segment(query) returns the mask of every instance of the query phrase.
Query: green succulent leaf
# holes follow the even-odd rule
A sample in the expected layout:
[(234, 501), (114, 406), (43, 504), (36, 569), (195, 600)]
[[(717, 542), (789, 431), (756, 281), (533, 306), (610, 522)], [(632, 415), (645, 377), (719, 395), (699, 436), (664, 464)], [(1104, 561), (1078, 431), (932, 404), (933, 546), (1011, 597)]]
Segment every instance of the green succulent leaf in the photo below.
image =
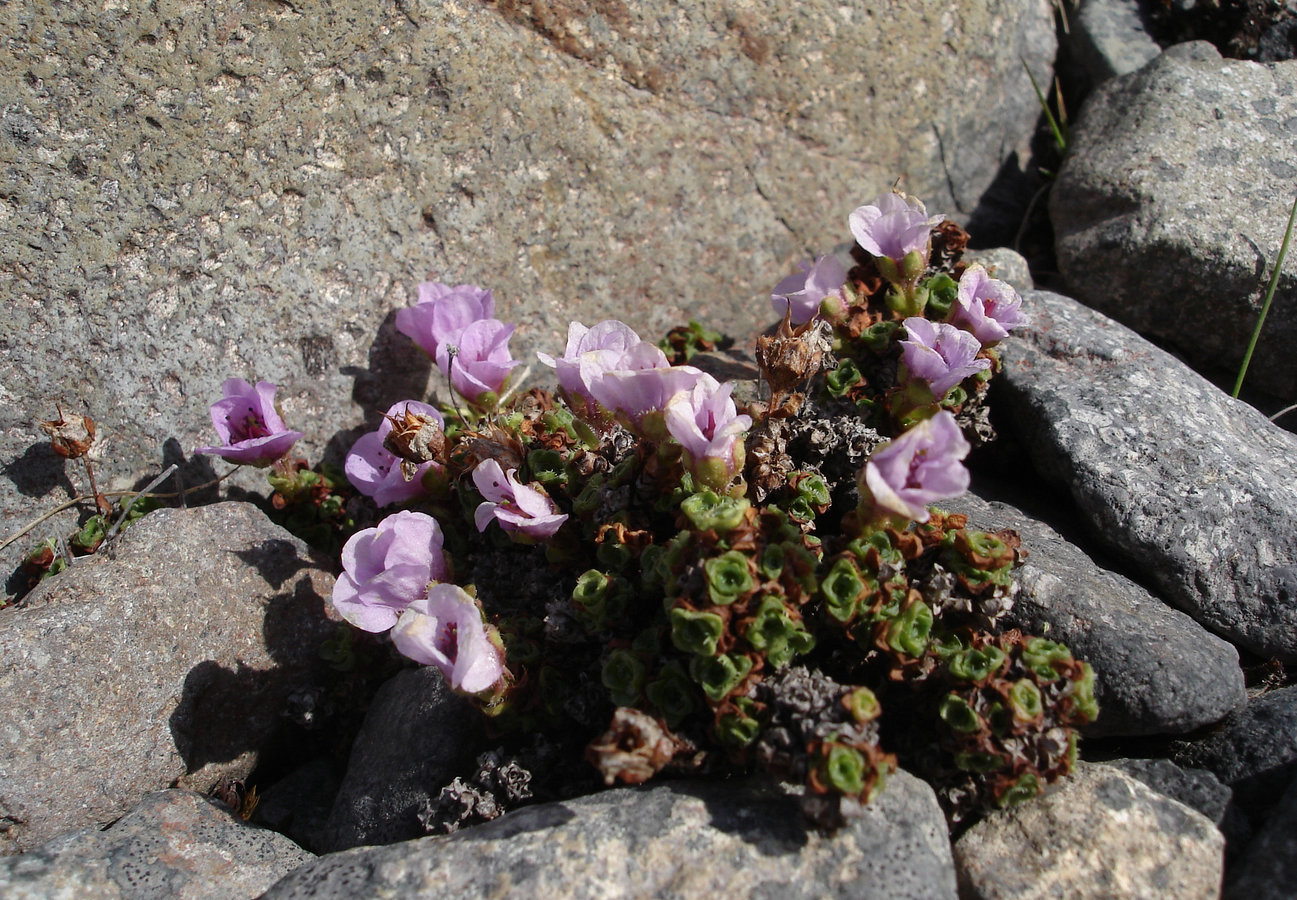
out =
[(1043, 711), (1043, 705), (1041, 692), (1034, 682), (1025, 679), (1015, 683), (1010, 689), (1008, 696), (1009, 703), (1016, 717), (1024, 721), (1032, 721), (1040, 717)]
[(956, 693), (952, 692), (945, 696), (939, 704), (938, 714), (943, 721), (953, 729), (962, 733), (971, 733), (979, 730), (982, 726), (981, 720), (977, 713), (967, 701)]
[(863, 376), (854, 360), (848, 357), (840, 361), (836, 369), (827, 373), (825, 377), (825, 387), (830, 396), (837, 398), (841, 398), (855, 386), (863, 381)]
[(754, 662), (745, 655), (725, 654), (712, 657), (696, 656), (690, 661), (690, 673), (694, 680), (701, 686), (704, 693), (712, 702), (719, 703), (738, 686), (751, 670)]
[(900, 616), (890, 623), (887, 633), (887, 643), (895, 651), (916, 658), (922, 655), (927, 649), (931, 630), (934, 619), (932, 611), (924, 601), (916, 600), (903, 610)]
[(843, 698), (843, 703), (858, 724), (865, 724), (877, 718), (881, 713), (881, 705), (875, 693), (867, 687), (862, 686), (854, 689)]
[(633, 706), (639, 699), (646, 680), (646, 665), (632, 652), (625, 649), (616, 649), (610, 653), (602, 669), (602, 683), (609, 690), (612, 701), (616, 706)]
[(959, 680), (977, 683), (982, 682), (999, 669), (1006, 659), (1006, 655), (997, 646), (989, 645), (981, 649), (967, 649), (952, 655), (949, 660), (949, 669), (951, 676)]
[(646, 686), (645, 693), (648, 700), (655, 706), (669, 726), (674, 728), (697, 708), (696, 687), (681, 665), (674, 661), (664, 665), (657, 677)]
[(720, 496), (709, 490), (703, 490), (692, 495), (681, 502), (681, 510), (698, 531), (714, 530), (720, 534), (728, 533), (741, 523), (750, 504), (745, 498), (735, 498), (727, 496)]
[(855, 565), (850, 559), (844, 556), (835, 562), (825, 577), (820, 581), (819, 590), (824, 602), (826, 611), (839, 622), (848, 623), (857, 615), (858, 603), (865, 590), (865, 583)]
[(1051, 680), (1057, 679), (1059, 675), (1053, 664), (1055, 662), (1071, 662), (1072, 658), (1071, 651), (1064, 645), (1041, 637), (1031, 637), (1024, 642), (1022, 654), (1023, 663), (1042, 679)]
[(725, 627), (724, 621), (720, 615), (704, 611), (696, 611), (678, 607), (669, 611), (672, 631), (672, 641), (675, 647), (683, 652), (705, 657), (714, 656), (721, 636)]
[(751, 574), (749, 559), (745, 554), (732, 550), (705, 561), (703, 565), (711, 601), (718, 605), (727, 605), (755, 590), (756, 584)]
[(1003, 809), (1017, 806), (1038, 796), (1042, 789), (1039, 778), (1034, 773), (1025, 772), (998, 797), (998, 806)]
[(858, 796), (864, 791), (865, 783), (866, 761), (859, 751), (846, 745), (834, 743), (831, 747), (824, 761), (823, 772), (827, 781), (837, 790), (846, 796)]

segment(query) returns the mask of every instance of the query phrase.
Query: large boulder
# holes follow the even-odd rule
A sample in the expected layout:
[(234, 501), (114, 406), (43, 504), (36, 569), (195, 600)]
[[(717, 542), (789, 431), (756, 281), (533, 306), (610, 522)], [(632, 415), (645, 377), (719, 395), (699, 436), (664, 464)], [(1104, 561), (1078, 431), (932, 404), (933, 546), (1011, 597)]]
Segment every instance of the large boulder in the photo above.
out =
[(1094, 537), (1130, 566), (1130, 573), (1214, 633), (1262, 657), (1297, 660), (1297, 484), (1280, 474), (1297, 468), (1297, 437), (1268, 422), (1255, 408), (1227, 396), (1172, 356), (1118, 323), (1070, 298), (1042, 291), (1028, 291), (1022, 305), (1032, 324), (1003, 345), (1005, 370), (997, 383), (1013, 424), (1041, 475), (1070, 491)]
[(560, 350), (568, 321), (623, 317), (648, 337), (694, 316), (746, 338), (770, 317), (763, 295), (811, 248), (841, 240), (848, 211), (896, 181), (940, 211), (971, 213), (985, 187), (1029, 138), (1039, 112), (1020, 57), (1046, 82), (1055, 48), (1050, 0), (965, 0), (955, 3), (703, 2), (340, 2), (314, 6), (166, 0), (155, 4), (7, 4), (0, 8), (0, 172), (0, 273), (7, 327), (0, 331), (0, 534), (64, 489), (61, 460), (40, 448), (36, 421), (55, 417), (55, 404), (95, 417), (106, 440), (101, 470), (114, 487), (156, 467), (171, 437), (170, 456), (211, 442), (206, 410), (230, 375), (276, 382), (289, 424), (309, 435), (300, 447), (314, 459), (356, 437), (338, 433), (429, 387), (429, 361), (394, 330), (392, 311), (413, 302), (418, 281), (475, 282), (497, 290), (501, 317), (519, 324), (514, 355)]
[(127, 530), (116, 544), (42, 584), (21, 608), (0, 609), (0, 835), (0, 853), (27, 850), (65, 831), (102, 825), (119, 817), (147, 793), (176, 785), (205, 793), (223, 778), (246, 778), (276, 736), (284, 733), (291, 694), (317, 689), (329, 675), (319, 655), (320, 645), (337, 628), (325, 609), (334, 582), (326, 564), (249, 504), (225, 503), (198, 509), (155, 511)]
[(771, 782), (703, 780), (681, 781), (604, 791), (562, 802), (539, 804), (455, 834), (325, 855), (288, 875), (264, 895), (271, 900), (376, 896), (590, 900), (612, 898), (669, 897), (692, 900), (715, 897), (848, 898), (955, 898), (955, 876), (945, 821), (929, 786), (900, 770), (859, 819), (832, 834), (816, 833), (802, 821), (796, 798)]
[[(1223, 59), (1211, 45), (1199, 42), (1173, 47), (1134, 73), (1106, 82), (1086, 101), (1072, 134), (1072, 146), (1049, 200), (1059, 262), (1070, 295), (1143, 333), (1171, 345), (1200, 369), (1237, 371), (1249, 341), (1297, 189), (1297, 62), (1264, 64)], [(1297, 397), (1297, 369), (1291, 363), (1297, 348), (1297, 254), (1289, 254), (1249, 374), (1249, 385), (1289, 398)]]

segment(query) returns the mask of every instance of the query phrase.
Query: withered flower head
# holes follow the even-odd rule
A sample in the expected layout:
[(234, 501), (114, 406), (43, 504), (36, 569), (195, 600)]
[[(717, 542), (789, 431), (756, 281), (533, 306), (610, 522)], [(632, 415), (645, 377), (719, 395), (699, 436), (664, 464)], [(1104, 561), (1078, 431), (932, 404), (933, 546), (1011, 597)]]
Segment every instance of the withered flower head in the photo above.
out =
[(59, 455), (69, 459), (82, 457), (88, 452), (95, 438), (95, 425), (92, 418), (84, 415), (66, 417), (59, 408), (59, 416), (57, 420), (39, 422), (40, 427), (50, 436), (53, 449)]
[[(824, 366), (825, 355), (831, 348), (829, 334), (831, 326), (819, 319), (813, 319), (795, 328), (790, 325), (791, 307), (789, 307), (774, 336), (762, 336), (757, 338), (756, 356), (758, 365), (771, 388), (773, 398), (781, 397), (820, 372)], [(777, 405), (772, 401), (772, 408)]]
[(441, 419), (413, 410), (413, 404), (407, 404), (403, 411), (395, 415), (384, 415), (393, 427), (384, 439), (383, 446), (399, 458), (410, 463), (417, 464), (440, 459), (446, 444)]

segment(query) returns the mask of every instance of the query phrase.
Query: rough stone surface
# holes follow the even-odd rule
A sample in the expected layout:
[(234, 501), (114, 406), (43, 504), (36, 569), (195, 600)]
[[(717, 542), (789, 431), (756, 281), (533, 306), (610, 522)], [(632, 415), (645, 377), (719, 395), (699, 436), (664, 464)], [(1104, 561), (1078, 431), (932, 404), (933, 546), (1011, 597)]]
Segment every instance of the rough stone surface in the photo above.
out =
[(1150, 787), (1201, 813), (1220, 827), (1224, 817), (1233, 792), (1218, 780), (1209, 770), (1184, 768), (1166, 759), (1119, 759), (1106, 762), (1111, 766), (1118, 768)]
[(28, 853), (0, 860), (0, 893), (10, 900), (48, 900), (55, 897), (73, 897), (90, 900), (246, 900), (256, 897), (289, 872), (315, 858), (284, 836), (248, 825), (198, 794), (179, 789), (148, 794), (136, 807), (105, 831), (89, 829), (61, 836)]
[(1114, 321), (1064, 296), (1038, 291), (1024, 294), (1024, 308), (1033, 323), (1002, 345), (1006, 371), (997, 379), (1014, 425), (1042, 475), (1068, 488), (1096, 537), (1129, 562), (1133, 573), (1149, 579), (1163, 597), (1213, 632), (1263, 657), (1297, 660), (1297, 481), (1283, 474), (1297, 470), (1297, 436), (1276, 427), (1251, 406), (1233, 400), (1171, 356)]
[(1233, 789), (1235, 802), (1255, 826), (1263, 819), (1287, 786), (1297, 775), (1297, 685), (1263, 694), (1252, 699), (1245, 708), (1232, 715), (1208, 737), (1182, 747), (1173, 756), (1178, 765), (1208, 769)]
[(454, 835), (328, 855), (288, 876), (266, 894), (268, 900), (365, 896), (549, 898), (563, 900), (645, 897), (826, 898), (955, 898), (955, 881), (945, 822), (928, 785), (899, 771), (861, 819), (830, 837), (805, 828), (795, 798), (773, 785), (750, 782), (677, 782), (611, 790), (563, 802), (533, 806)]
[(1001, 247), (968, 251), (963, 259), (970, 264), (979, 263), (988, 269), (994, 277), (1007, 282), (1020, 292), (1034, 288), (1034, 284), (1028, 262), (1022, 255), (1007, 247)]
[(253, 822), (284, 834), (298, 845), (313, 852), (322, 850), (324, 829), (340, 786), (338, 778), (327, 760), (316, 759), (306, 763), (259, 792), (259, 800), (252, 818)]
[(401, 673), (386, 683), (375, 696), (354, 744), (347, 771), (323, 832), (322, 846), (327, 850), (342, 850), (364, 844), (387, 844), (425, 835), (417, 817), (423, 803), (437, 798), (441, 789), (457, 775), (471, 774), (473, 760), (483, 748), (482, 714), (448, 688), (436, 667), (426, 667)]
[(324, 610), (334, 578), (304, 546), (247, 503), (225, 503), (197, 509), (155, 511), (123, 533), (118, 543), (42, 584), (29, 597), (27, 607), (0, 610), (0, 820), (7, 823), (0, 850), (27, 850), (63, 832), (117, 819), (145, 794), (174, 784), (206, 793), (223, 774), (242, 779), (255, 767), (260, 751), (282, 727), (286, 696), (326, 676), (317, 651), (334, 626)]
[(955, 856), (960, 876), (961, 898), (1092, 898), (1133, 897), (1218, 898), (1223, 870), (1223, 838), (1210, 821), (1199, 813), (1151, 789), (1115, 768), (1099, 765), (1082, 765), (1056, 792), (1011, 810), (995, 813), (966, 832), (955, 844)]
[[(1177, 349), (1197, 366), (1237, 369), (1252, 333), (1297, 185), (1297, 62), (1266, 64), (1221, 59), (1212, 45), (1200, 42), (1173, 47), (1140, 71), (1103, 84), (1087, 101), (1072, 133), (1072, 145), (1050, 199), (1059, 263), (1070, 295)], [(1289, 254), (1248, 378), (1274, 395), (1297, 398), (1297, 369), (1291, 362), (1297, 347), (1297, 254)]]
[[(518, 324), (514, 354), (561, 349), (568, 321), (623, 317), (648, 337), (694, 317), (746, 339), (765, 322), (764, 294), (812, 249), (842, 240), (848, 211), (897, 180), (937, 211), (968, 214), (1003, 163), (1019, 165), (1039, 112), (1020, 59), (1047, 80), (1055, 46), (1049, 0), (969, 0), (935, 5), (857, 0), (671, 2), (347, 0), (307, 10), (291, 3), (162, 0), (155, 4), (6, 4), (0, 8), (0, 261), (6, 320), (0, 339), (0, 533), (7, 534), (69, 488), (61, 460), (42, 448), (36, 420), (53, 418), (57, 401), (100, 422), (105, 483), (127, 487), (161, 461), (210, 442), (207, 408), (230, 375), (276, 382), (287, 421), (308, 435), (299, 448), (313, 458), (346, 449), (360, 420), (429, 388), (429, 362), (394, 330), (394, 310), (413, 302), (415, 284), (428, 277), (495, 288), (501, 317)], [(0, 559), (12, 569), (20, 547)]]
[(1099, 567), (1085, 554), (1045, 524), (1004, 503), (984, 501), (971, 493), (942, 505), (970, 516), (970, 525), (987, 530), (1011, 527), (1021, 535), (1029, 555), (1016, 573), (1021, 587), (1010, 616), (1024, 632), (1058, 639), (1095, 668), (1100, 717), (1084, 731), (1088, 737), (1184, 733), (1219, 720), (1247, 702), (1244, 680), (1234, 646), (1208, 633), (1184, 613), (1172, 609), (1127, 578)]
[(1293, 886), (1297, 884), (1297, 777), (1291, 783), (1263, 827), (1255, 836), (1242, 859), (1233, 866), (1223, 895), (1226, 900), (1287, 900), (1292, 897)]
[(1161, 53), (1161, 48), (1147, 31), (1143, 19), (1140, 0), (1083, 0), (1071, 21), (1069, 40), (1071, 49), (1083, 67), (1092, 84), (1099, 84), (1113, 77), (1128, 74), (1137, 70)]

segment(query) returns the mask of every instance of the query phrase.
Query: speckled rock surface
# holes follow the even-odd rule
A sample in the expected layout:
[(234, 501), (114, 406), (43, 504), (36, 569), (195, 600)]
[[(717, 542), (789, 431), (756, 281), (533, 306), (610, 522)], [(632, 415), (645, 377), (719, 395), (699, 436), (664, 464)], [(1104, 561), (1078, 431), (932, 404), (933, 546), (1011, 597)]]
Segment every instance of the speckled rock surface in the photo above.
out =
[(1033, 323), (1002, 346), (1006, 372), (998, 379), (1015, 427), (1042, 475), (1068, 488), (1096, 537), (1130, 562), (1132, 573), (1148, 578), (1157, 593), (1215, 633), (1263, 657), (1297, 658), (1297, 481), (1280, 473), (1297, 471), (1297, 436), (1276, 427), (1254, 408), (1230, 398), (1168, 354), (1112, 320), (1064, 296), (1038, 291), (1024, 294), (1024, 308)]
[(984, 501), (969, 493), (942, 506), (969, 515), (972, 526), (988, 530), (1015, 528), (1030, 554), (1016, 573), (1021, 587), (1010, 618), (1028, 634), (1044, 635), (1067, 644), (1077, 657), (1090, 663), (1096, 671), (1096, 695), (1102, 708), (1098, 721), (1084, 730), (1087, 737), (1181, 733), (1218, 721), (1247, 702), (1243, 676), (1234, 646), (1210, 634), (1185, 614), (1171, 608), (1128, 579), (1098, 566), (1084, 553), (1045, 524), (1004, 503)]
[(124, 814), (143, 794), (175, 784), (206, 793), (222, 775), (244, 778), (256, 764), (261, 748), (283, 727), (286, 696), (327, 676), (318, 654), (321, 641), (335, 630), (324, 609), (334, 578), (304, 546), (247, 503), (224, 503), (199, 509), (155, 511), (123, 533), (115, 549), (105, 550), (33, 590), (25, 607), (0, 610), (0, 806), (0, 851), (27, 850), (65, 831), (107, 823)]
[[(6, 299), (0, 353), (0, 533), (7, 534), (67, 489), (61, 460), (42, 448), (36, 420), (53, 418), (56, 403), (99, 420), (105, 483), (124, 488), (169, 458), (210, 442), (207, 408), (228, 376), (275, 381), (289, 425), (307, 433), (302, 452), (344, 451), (361, 420), (428, 389), (429, 362), (394, 330), (393, 310), (413, 302), (418, 281), (475, 282), (496, 289), (501, 317), (520, 325), (511, 347), (519, 358), (561, 348), (568, 321), (620, 317), (654, 337), (693, 316), (746, 340), (770, 318), (762, 296), (813, 248), (842, 240), (848, 212), (897, 180), (937, 211), (968, 214), (1003, 162), (1021, 152), (1039, 114), (1020, 56), (1046, 81), (1055, 49), (1050, 0), (964, 0), (936, 5), (856, 0), (666, 2), (346, 0), (306, 10), (294, 4), (162, 0), (155, 4), (5, 4), (0, 13), (0, 169), (8, 186), (0, 200), (0, 288)], [(0, 557), (11, 570), (20, 547)]]
[(473, 759), (482, 750), (483, 718), (478, 710), (450, 690), (435, 666), (405, 671), (385, 683), (374, 698), (354, 744), (347, 771), (322, 833), (321, 846), (326, 850), (341, 850), (361, 845), (386, 844), (418, 837), (426, 834), (417, 818), (423, 804), (438, 797), (440, 790), (456, 776), (471, 773)]
[(1244, 856), (1232, 869), (1223, 894), (1225, 900), (1285, 900), (1292, 896), (1293, 886), (1297, 884), (1297, 778), (1294, 778), (1249, 846)]
[(1204, 739), (1179, 747), (1173, 758), (1180, 765), (1207, 769), (1233, 789), (1235, 802), (1255, 828), (1264, 820), (1289, 783), (1297, 776), (1297, 685), (1258, 695)]
[(1099, 84), (1113, 77), (1128, 74), (1138, 69), (1161, 53), (1161, 48), (1148, 32), (1144, 23), (1140, 0), (1082, 0), (1070, 19), (1070, 30), (1067, 40), (1092, 83)]
[(1109, 761), (1105, 764), (1119, 769), (1157, 791), (1168, 796), (1201, 813), (1220, 827), (1233, 792), (1218, 780), (1213, 773), (1204, 769), (1185, 768), (1165, 759), (1119, 759)]
[[(1237, 369), (1253, 329), (1297, 186), (1297, 62), (1266, 64), (1221, 59), (1209, 43), (1189, 43), (1172, 48), (1139, 72), (1106, 83), (1087, 100), (1072, 133), (1072, 147), (1050, 196), (1059, 266), (1071, 295), (1144, 333), (1172, 344), (1196, 365)], [(1289, 253), (1264, 332), (1249, 371), (1249, 380), (1277, 395), (1297, 398), (1297, 369), (1291, 363), (1297, 348), (1297, 255)]]
[(795, 798), (771, 784), (704, 781), (655, 784), (637, 789), (620, 788), (571, 800), (525, 808), (490, 823), (450, 835), (379, 848), (363, 848), (325, 856), (289, 875), (266, 894), (267, 900), (347, 898), (362, 895), (479, 898), (491, 897), (607, 900), (636, 897), (674, 897), (690, 900), (721, 896), (740, 898), (955, 898), (955, 880), (945, 825), (934, 795), (922, 781), (899, 771), (861, 819), (830, 837), (805, 829)]
[(248, 900), (258, 896), (281, 877), (315, 857), (281, 835), (248, 825), (203, 797), (188, 791), (173, 790), (150, 794), (106, 831), (86, 830), (59, 837), (30, 852), (0, 860), (0, 893), (11, 900), (48, 900), (59, 896), (101, 900)]
[(1153, 897), (1218, 898), (1223, 868), (1223, 838), (1207, 818), (1109, 766), (1083, 765), (1056, 792), (1011, 810), (995, 813), (966, 832), (955, 844), (955, 859), (960, 870), (961, 898), (1067, 898)]

